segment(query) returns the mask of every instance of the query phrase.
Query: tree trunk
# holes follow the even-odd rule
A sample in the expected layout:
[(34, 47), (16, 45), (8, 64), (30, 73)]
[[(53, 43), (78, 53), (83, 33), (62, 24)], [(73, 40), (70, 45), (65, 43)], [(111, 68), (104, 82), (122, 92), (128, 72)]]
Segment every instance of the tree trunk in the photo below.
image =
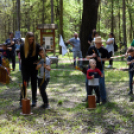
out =
[(111, 17), (112, 15), (111, 20), (111, 31), (113, 34), (114, 30), (114, 19), (113, 10), (114, 6), (113, 8), (114, 4), (114, 1), (112, 0), (112, 8)]
[(125, 47), (126, 51), (127, 49), (127, 44), (126, 31), (126, 5), (125, 0), (123, 0), (123, 43)]
[(53, 0), (51, 0), (51, 23), (54, 23), (54, 19), (53, 6)]
[(119, 15), (118, 13), (119, 19), (119, 40), (121, 43), (121, 33), (120, 20), (120, 6), (119, 9)]
[(83, 0), (83, 8), (82, 23), (80, 33), (81, 44), (81, 48), (83, 57), (85, 57), (89, 46), (88, 44), (88, 40), (89, 34), (93, 33), (92, 32), (92, 29), (96, 28), (97, 18), (98, 8), (100, 0)]
[[(130, 22), (130, 39), (132, 42), (133, 39), (133, 35), (132, 37), (133, 31), (133, 26), (132, 13), (131, 12), (132, 8), (130, 7), (127, 8), (128, 10)], [(127, 0), (127, 4), (129, 4), (128, 0)], [(132, 1), (131, 2), (132, 4)]]
[[(63, 0), (60, 0), (60, 10), (59, 23), (59, 30), (60, 36), (61, 34), (64, 39), (63, 30)], [(62, 53), (62, 49), (60, 45), (59, 47), (59, 53), (61, 54)]]
[(20, 0), (17, 0), (17, 17), (18, 27), (18, 31), (20, 31)]

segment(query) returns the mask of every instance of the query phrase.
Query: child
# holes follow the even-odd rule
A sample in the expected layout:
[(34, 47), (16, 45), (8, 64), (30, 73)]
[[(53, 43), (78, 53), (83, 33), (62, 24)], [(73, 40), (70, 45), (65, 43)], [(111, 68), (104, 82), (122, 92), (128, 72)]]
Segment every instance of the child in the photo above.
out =
[[(41, 58), (36, 68), (37, 70), (39, 69), (38, 83), (38, 87), (39, 87), (42, 98), (44, 103), (41, 107), (47, 109), (49, 109), (50, 108), (48, 100), (48, 95), (47, 97), (46, 91), (45, 91), (50, 79), (50, 72), (51, 68), (50, 66), (51, 62), (50, 64), (50, 60), (47, 56), (46, 59), (45, 64), (44, 61), (44, 52), (43, 48), (40, 48), (39, 53), (39, 54)], [(44, 77), (44, 67), (45, 69), (45, 80)]]
[(90, 69), (87, 70), (87, 74), (88, 84), (88, 95), (92, 95), (92, 91), (94, 88), (97, 98), (96, 103), (100, 103), (100, 98), (99, 83), (99, 74), (102, 78), (103, 76), (103, 75), (99, 69), (97, 68), (96, 67), (96, 61), (94, 59), (90, 59), (89, 61)]
[(132, 47), (128, 49), (127, 52), (129, 56), (128, 57), (127, 61), (127, 65), (129, 65), (129, 86), (130, 90), (128, 94), (129, 95), (133, 94), (133, 82), (134, 68), (134, 47), (133, 49)]

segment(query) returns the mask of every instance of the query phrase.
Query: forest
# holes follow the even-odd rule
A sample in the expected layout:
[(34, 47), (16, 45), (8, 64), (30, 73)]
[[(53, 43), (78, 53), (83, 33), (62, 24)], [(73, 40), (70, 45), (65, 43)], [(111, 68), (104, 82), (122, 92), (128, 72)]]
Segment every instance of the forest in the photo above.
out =
[[(83, 25), (86, 28), (82, 30), (87, 34), (82, 36), (85, 36), (83, 43), (87, 42), (86, 38), (93, 28), (97, 27), (96, 28), (99, 33), (103, 38), (107, 39), (110, 32), (112, 32), (115, 34), (115, 38), (118, 45), (122, 44), (130, 46), (128, 45), (131, 43), (134, 36), (133, 21), (133, 13), (134, 11), (133, 0), (95, 0), (91, 0), (87, 3), (81, 0), (1, 0), (0, 7), (0, 42), (3, 43), (7, 37), (10, 30), (14, 32), (20, 30), (21, 32), (21, 36), (24, 37), (27, 31), (32, 31), (36, 34), (36, 39), (39, 43), (39, 32), (37, 29), (37, 24), (49, 24), (53, 23), (58, 25), (58, 29), (56, 32), (56, 45), (59, 41), (59, 34), (61, 34), (66, 42), (72, 36), (74, 32), (77, 32), (80, 34)], [(89, 23), (88, 29), (83, 22)], [(96, 21), (91, 19), (91, 16), (96, 17)], [(90, 9), (94, 12), (88, 13), (90, 11), (84, 9)], [(88, 12), (84, 15), (84, 10)], [(17, 6), (19, 1), (19, 7)], [(90, 7), (92, 5), (93, 9)], [(84, 5), (88, 5), (87, 7)], [(94, 25), (91, 24), (94, 23)]]
[[(2, 61), (0, 65), (0, 134), (73, 134), (134, 134), (134, 100), (133, 87), (134, 83), (133, 79), (134, 69), (134, 51), (133, 47), (126, 52), (127, 49), (134, 39), (134, 15), (134, 0), (0, 0), (0, 39), (1, 53), (0, 57)], [(55, 36), (56, 52), (48, 52), (44, 54), (44, 48), (36, 44), (39, 50), (39, 54), (36, 54), (38, 61), (34, 58), (31, 50), (35, 50), (33, 46), (32, 47), (34, 39), (40, 44), (45, 42), (40, 35), (41, 33), (37, 26), (41, 24), (56, 24), (57, 27)], [(109, 37), (109, 33), (113, 32), (115, 36), (115, 41), (118, 46), (118, 51), (114, 51), (114, 43), (112, 43), (112, 51), (108, 52), (104, 47), (106, 47), (106, 43), (98, 42), (99, 43), (92, 42), (97, 45), (89, 47), (88, 40), (89, 36), (94, 28), (105, 41), (114, 37)], [(7, 45), (17, 45), (13, 40), (13, 34), (17, 31), (21, 31), (21, 38), (25, 38), (27, 31), (31, 36), (27, 38), (29, 46), (29, 56), (27, 58), (22, 55), (23, 45), (18, 43), (19, 48), (10, 51), (11, 56), (6, 58), (4, 57), (5, 51), (7, 55), (8, 53), (7, 49), (12, 50)], [(80, 58), (75, 58), (73, 54), (78, 51), (72, 51), (71, 44), (63, 57), (60, 45), (60, 36), (61, 34), (66, 45), (69, 39), (73, 37), (76, 31), (81, 39), (77, 38), (80, 44), (81, 42), (81, 51), (76, 55)], [(40, 62), (40, 67), (43, 66), (43, 87), (42, 93), (39, 85), (40, 85), (36, 75), (39, 68), (34, 69), (36, 63), (38, 67)], [(95, 78), (97, 84), (90, 96), (89, 91), (93, 85), (88, 83)], [(49, 102), (45, 103), (43, 99), (46, 98), (41, 95), (46, 92), (47, 94)], [(34, 95), (36, 95), (33, 102), (33, 88), (36, 88), (36, 84), (38, 85), (37, 90)], [(11, 43), (4, 44), (5, 40), (9, 37), (11, 38)], [(85, 58), (87, 51), (91, 48), (92, 54), (88, 53), (88, 57)], [(24, 105), (23, 101), (28, 101), (28, 108)], [(47, 79), (46, 80), (45, 70), (49, 70)], [(54, 45), (52, 43), (51, 37), (49, 37), (50, 45)], [(24, 73), (28, 77), (25, 82)], [(94, 67), (90, 69), (91, 61)], [(50, 58), (49, 64), (45, 66), (45, 60), (47, 64)], [(99, 69), (94, 68), (99, 64)], [(99, 98), (99, 90), (100, 90), (101, 99)], [(99, 89), (97, 95), (96, 92), (96, 88)], [(26, 114), (24, 109), (29, 110)], [(15, 67), (13, 67), (13, 60), (15, 63)], [(99, 77), (95, 71), (98, 70)], [(38, 77), (40, 74), (41, 70), (39, 70)], [(49, 32), (55, 31), (49, 29)], [(26, 42), (23, 46), (27, 46)], [(127, 57), (130, 53), (131, 57)], [(91, 75), (89, 79), (87, 75)], [(91, 103), (93, 107), (89, 107)], [(100, 38), (99, 36), (95, 41)], [(98, 98), (100, 99), (97, 104)], [(26, 65), (26, 71), (24, 68)]]

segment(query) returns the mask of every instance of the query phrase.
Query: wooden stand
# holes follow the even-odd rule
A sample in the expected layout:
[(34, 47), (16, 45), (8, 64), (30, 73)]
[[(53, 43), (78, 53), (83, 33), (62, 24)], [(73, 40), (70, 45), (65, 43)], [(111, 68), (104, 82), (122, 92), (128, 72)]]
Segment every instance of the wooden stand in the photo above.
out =
[(96, 107), (96, 102), (95, 95), (88, 95), (88, 108), (91, 109), (95, 109)]
[(21, 115), (29, 115), (34, 114), (31, 112), (30, 99), (22, 99), (22, 111)]
[(9, 84), (10, 80), (10, 77), (9, 77), (7, 72), (5, 68), (2, 66), (0, 66), (0, 82), (4, 84)]

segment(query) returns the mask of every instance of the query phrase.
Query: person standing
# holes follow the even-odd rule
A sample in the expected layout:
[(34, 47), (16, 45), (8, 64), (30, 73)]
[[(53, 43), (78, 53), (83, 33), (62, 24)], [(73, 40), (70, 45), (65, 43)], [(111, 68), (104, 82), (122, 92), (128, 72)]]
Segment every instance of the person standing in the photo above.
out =
[[(50, 108), (49, 103), (48, 96), (46, 92), (47, 85), (49, 84), (50, 78), (51, 63), (50, 59), (47, 57), (46, 58), (45, 64), (44, 61), (45, 56), (43, 48), (40, 48), (39, 53), (39, 54), (41, 58), (36, 68), (38, 71), (39, 69), (38, 82), (38, 86), (40, 90), (41, 95), (43, 100), (43, 105), (40, 107), (47, 109), (49, 109)], [(45, 79), (43, 79), (44, 75), (44, 70), (45, 72)]]
[(129, 47), (127, 51), (129, 55), (127, 59), (127, 65), (129, 65), (129, 72), (128, 70), (129, 74), (129, 90), (130, 90), (128, 94), (128, 95), (132, 95), (133, 93), (133, 83), (134, 69), (134, 48), (130, 47), (130, 49)]
[[(25, 43), (20, 45), (20, 49), (21, 65), (22, 80), (23, 84), (23, 91), (25, 87), (25, 82), (28, 82), (31, 77), (31, 82), (32, 98), (32, 107), (35, 107), (36, 106), (37, 98), (37, 75), (38, 71), (36, 69), (37, 64), (34, 63), (38, 61), (39, 48), (41, 47), (37, 44), (36, 45), (34, 34), (32, 32), (28, 32), (26, 35), (25, 39)], [(20, 96), (20, 107), (22, 107), (21, 101), (22, 97), (22, 93)]]
[(8, 55), (9, 55), (8, 59), (10, 60), (11, 58), (12, 62), (12, 69), (14, 72), (15, 68), (15, 45), (16, 39), (12, 37), (14, 37), (14, 36), (13, 32), (9, 32), (9, 38), (5, 40), (7, 41), (5, 41), (8, 47), (12, 47), (12, 51), (8, 51)]
[[(102, 46), (102, 42), (104, 42), (101, 37), (96, 37), (94, 41), (95, 45), (90, 47), (89, 47), (86, 58), (89, 59), (93, 58), (94, 59), (96, 60), (96, 65), (97, 63), (96, 67), (100, 70), (103, 75), (103, 77), (100, 77), (99, 80), (100, 93), (101, 99), (103, 104), (107, 102), (107, 98), (105, 84), (104, 69), (104, 63), (107, 59), (108, 61), (110, 57), (109, 58), (108, 51), (103, 47)], [(86, 86), (88, 85), (87, 83), (88, 81), (86, 82)], [(88, 87), (87, 88), (88, 90)]]
[(93, 39), (94, 39), (94, 34), (96, 31), (95, 27), (94, 30), (93, 28), (91, 35), (90, 33), (88, 39), (88, 43), (91, 47), (92, 43)]
[[(71, 45), (73, 48), (72, 52), (73, 51), (74, 65), (75, 67), (76, 65), (76, 57), (81, 58), (82, 58), (81, 45), (79, 37), (78, 39), (78, 34), (76, 33), (74, 33), (74, 37), (68, 40), (70, 41), (66, 42)], [(80, 67), (82, 67), (82, 61), (80, 61), (79, 64)]]
[[(111, 33), (109, 34), (109, 38), (106, 43), (107, 44), (106, 48), (108, 52), (110, 58), (111, 57), (114, 55), (114, 35), (115, 34)], [(109, 62), (109, 64), (107, 68), (112, 68), (113, 66), (113, 59), (110, 59)]]

